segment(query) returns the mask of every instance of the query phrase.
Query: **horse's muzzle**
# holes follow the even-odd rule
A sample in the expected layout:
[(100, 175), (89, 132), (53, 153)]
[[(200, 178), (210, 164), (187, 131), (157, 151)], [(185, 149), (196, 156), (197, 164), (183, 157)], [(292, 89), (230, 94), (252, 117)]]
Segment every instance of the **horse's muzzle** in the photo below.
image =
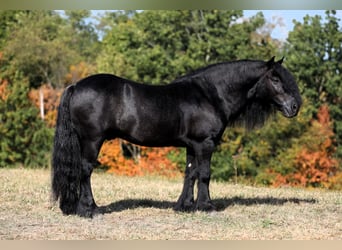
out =
[(280, 104), (280, 105), (278, 104), (279, 109), (285, 117), (290, 118), (291, 118), (297, 115), (299, 111), (300, 105), (301, 104), (298, 104), (294, 98), (287, 98), (289, 99), (285, 101)]

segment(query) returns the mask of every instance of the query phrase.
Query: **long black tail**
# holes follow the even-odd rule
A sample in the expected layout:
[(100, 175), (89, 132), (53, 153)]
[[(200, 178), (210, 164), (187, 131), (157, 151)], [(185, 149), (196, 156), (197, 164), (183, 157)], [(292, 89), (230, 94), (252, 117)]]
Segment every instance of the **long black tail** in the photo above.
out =
[(60, 198), (60, 208), (64, 214), (75, 214), (79, 198), (79, 197), (81, 166), (81, 151), (78, 137), (72, 125), (69, 106), (70, 99), (74, 91), (74, 85), (70, 85), (63, 93), (58, 110), (58, 114), (54, 142), (52, 162), (52, 198), (56, 201)]

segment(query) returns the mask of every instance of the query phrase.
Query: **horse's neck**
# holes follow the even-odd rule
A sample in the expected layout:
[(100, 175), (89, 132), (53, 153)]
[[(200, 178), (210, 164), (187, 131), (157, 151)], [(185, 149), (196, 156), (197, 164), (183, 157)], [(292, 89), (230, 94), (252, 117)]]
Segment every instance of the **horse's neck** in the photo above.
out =
[(218, 96), (220, 101), (222, 105), (223, 112), (225, 113), (227, 121), (228, 121), (235, 117), (239, 116), (242, 111), (246, 108), (248, 104), (248, 100), (247, 96), (249, 91), (265, 72), (264, 68), (260, 67), (260, 65), (254, 65), (251, 67), (240, 67), (229, 69), (220, 78), (216, 78), (217, 81), (212, 83), (216, 86)]

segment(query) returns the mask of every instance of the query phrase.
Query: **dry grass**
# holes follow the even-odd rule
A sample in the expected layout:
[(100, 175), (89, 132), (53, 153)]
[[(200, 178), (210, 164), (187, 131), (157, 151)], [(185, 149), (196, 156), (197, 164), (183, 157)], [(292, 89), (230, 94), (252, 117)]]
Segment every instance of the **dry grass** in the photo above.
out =
[(97, 216), (93, 219), (86, 219), (75, 216), (63, 216), (57, 206), (51, 206), (49, 201), (50, 187), (50, 174), (47, 170), (7, 169), (0, 169), (0, 239), (342, 239), (342, 193), (319, 190), (303, 190), (286, 188), (278, 189), (259, 188), (213, 182), (211, 186), (212, 198), (220, 211), (209, 213), (198, 212), (192, 213), (175, 213), (172, 208), (182, 188), (182, 180), (169, 180), (157, 178), (137, 178), (119, 177), (102, 173), (95, 173), (92, 178), (94, 195), (97, 203), (105, 213)]

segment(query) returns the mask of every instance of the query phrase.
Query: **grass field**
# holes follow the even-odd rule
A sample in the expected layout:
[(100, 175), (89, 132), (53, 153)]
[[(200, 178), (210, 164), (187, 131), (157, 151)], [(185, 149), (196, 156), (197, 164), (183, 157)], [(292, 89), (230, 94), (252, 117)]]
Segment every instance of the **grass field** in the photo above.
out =
[(93, 190), (96, 202), (104, 213), (92, 219), (86, 219), (75, 216), (63, 216), (57, 206), (50, 203), (50, 172), (46, 170), (8, 169), (0, 169), (0, 239), (242, 239), (342, 239), (342, 193), (319, 190), (304, 190), (288, 188), (275, 189), (251, 187), (212, 182), (211, 187), (211, 192), (214, 203), (218, 208), (218, 212), (206, 213), (202, 212), (188, 213), (175, 213), (172, 208), (180, 193), (182, 186), (182, 180), (170, 180), (153, 177), (148, 178), (144, 177), (134, 178), (115, 176), (103, 173), (95, 173), (92, 177)]

